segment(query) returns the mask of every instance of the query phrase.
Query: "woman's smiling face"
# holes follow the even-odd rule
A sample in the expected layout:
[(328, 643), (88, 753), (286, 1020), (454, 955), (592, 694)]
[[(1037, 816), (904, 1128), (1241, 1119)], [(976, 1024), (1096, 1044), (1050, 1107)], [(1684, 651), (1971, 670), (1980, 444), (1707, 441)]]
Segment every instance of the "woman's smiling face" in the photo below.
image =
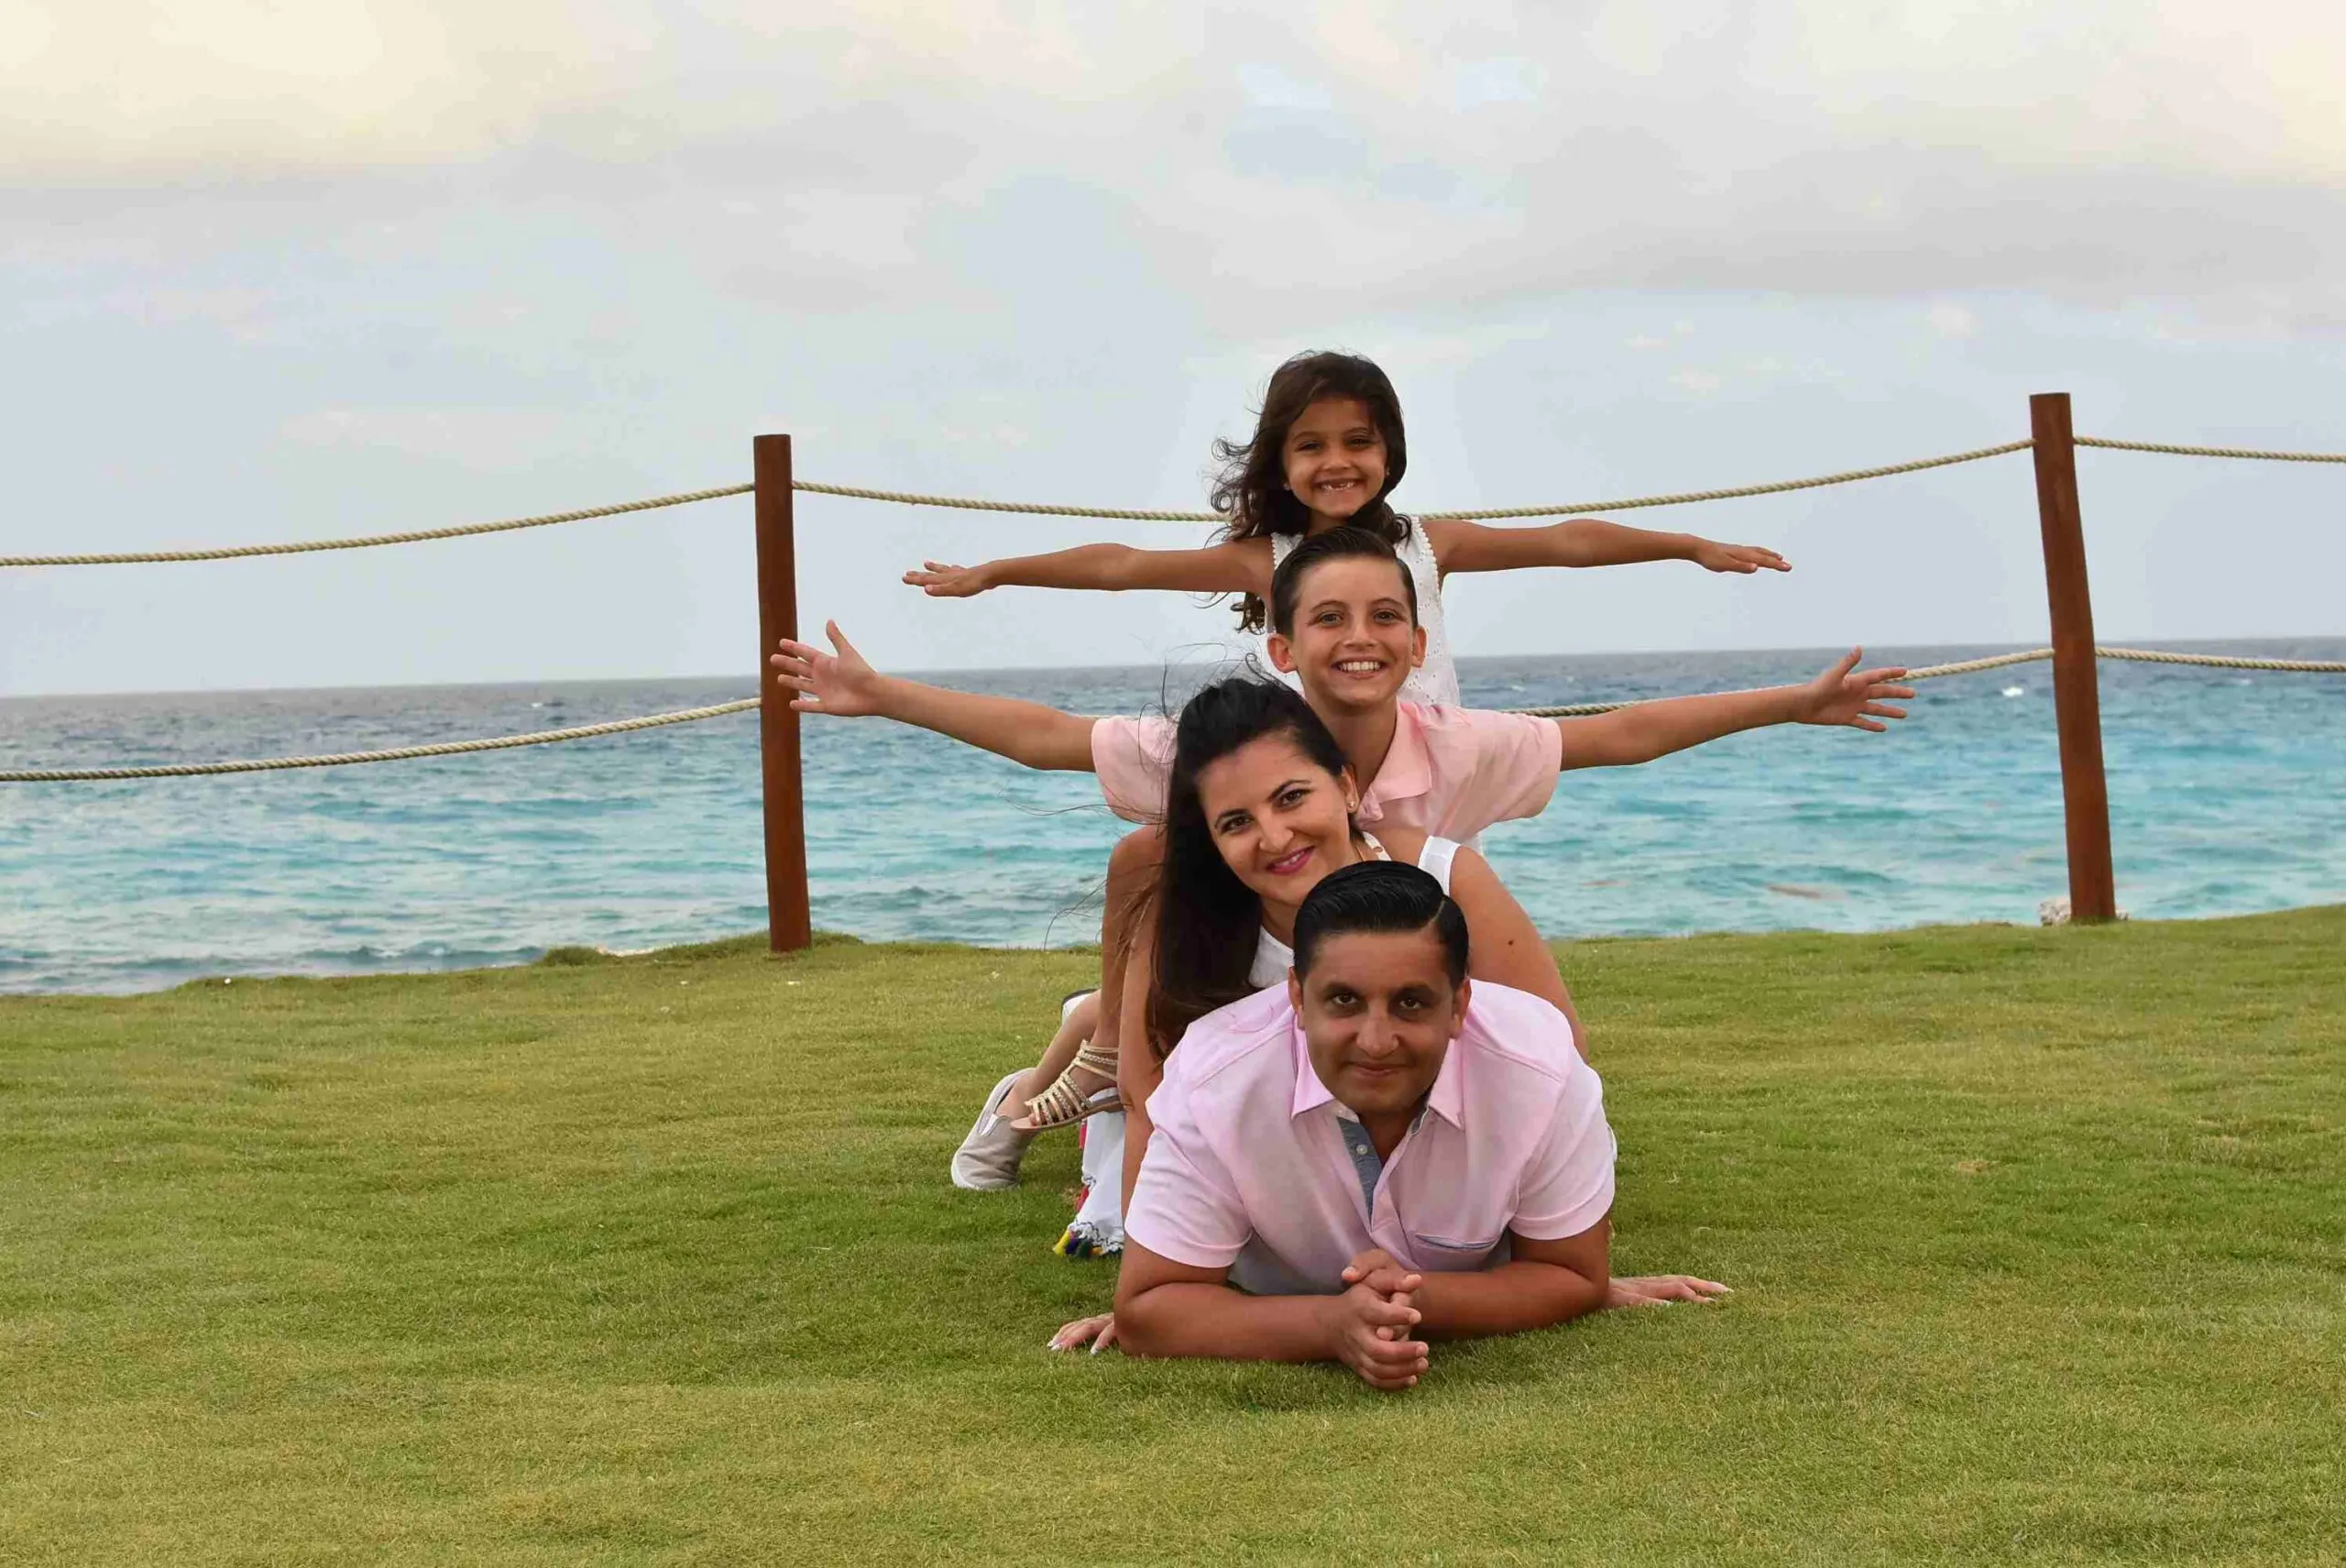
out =
[(1292, 911), (1325, 874), (1354, 861), (1351, 818), (1358, 799), (1349, 775), (1332, 775), (1308, 756), (1288, 733), (1263, 735), (1198, 771), (1198, 795), (1213, 843), (1233, 872), (1265, 902)]

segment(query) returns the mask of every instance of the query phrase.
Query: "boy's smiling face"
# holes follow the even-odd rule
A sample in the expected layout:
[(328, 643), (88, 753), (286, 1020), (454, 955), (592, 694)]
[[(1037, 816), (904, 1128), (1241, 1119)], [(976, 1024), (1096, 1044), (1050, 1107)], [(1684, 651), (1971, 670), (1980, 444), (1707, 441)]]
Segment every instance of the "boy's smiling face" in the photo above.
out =
[(1394, 704), (1410, 671), (1423, 661), (1426, 634), (1414, 621), (1402, 573), (1408, 568), (1397, 560), (1347, 555), (1311, 565), (1299, 583), (1292, 627), (1270, 635), (1266, 647), (1277, 669), (1299, 674), (1308, 702), (1322, 712), (1364, 712)]

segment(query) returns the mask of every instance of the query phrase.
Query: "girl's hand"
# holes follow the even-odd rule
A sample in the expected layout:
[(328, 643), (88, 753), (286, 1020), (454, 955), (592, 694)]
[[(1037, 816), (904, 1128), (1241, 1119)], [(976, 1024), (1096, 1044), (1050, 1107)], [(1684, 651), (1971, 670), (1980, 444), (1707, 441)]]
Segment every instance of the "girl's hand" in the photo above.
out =
[(1916, 695), (1912, 686), (1891, 684), (1906, 674), (1904, 667), (1883, 667), (1855, 673), (1862, 650), (1854, 649), (1800, 691), (1795, 717), (1800, 723), (1852, 727), (1875, 732), (1887, 729), (1881, 719), (1903, 719), (1907, 711), (1882, 699), (1913, 697)]
[(1113, 1312), (1077, 1320), (1065, 1325), (1055, 1333), (1047, 1343), (1047, 1348), (1055, 1352), (1069, 1351), (1090, 1344), (1090, 1354), (1097, 1354), (1117, 1343), (1116, 1329)]
[(988, 577), (986, 566), (968, 567), (934, 561), (924, 561), (923, 569), (904, 572), (902, 579), (906, 585), (920, 587), (929, 597), (962, 598), (974, 596), (994, 586)]
[(882, 679), (842, 635), (835, 621), (826, 621), (826, 633), (837, 651), (835, 655), (807, 643), (786, 639), (780, 641), (778, 652), (769, 658), (778, 684), (798, 694), (790, 705), (795, 710), (846, 717), (868, 716), (881, 712), (879, 695)]
[(1699, 565), (1711, 572), (1749, 575), (1762, 568), (1781, 572), (1791, 571), (1790, 564), (1775, 551), (1759, 546), (1724, 544), (1709, 540), (1697, 540), (1693, 558)]

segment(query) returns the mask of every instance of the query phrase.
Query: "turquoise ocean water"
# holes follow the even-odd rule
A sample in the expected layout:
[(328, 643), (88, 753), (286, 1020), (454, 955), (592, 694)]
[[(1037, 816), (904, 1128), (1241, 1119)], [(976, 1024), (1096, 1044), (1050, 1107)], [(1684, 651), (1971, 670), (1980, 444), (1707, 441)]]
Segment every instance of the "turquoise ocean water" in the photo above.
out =
[[(754, 714), (620, 737), (461, 758), (303, 772), (116, 784), (0, 784), (0, 991), (139, 991), (209, 975), (375, 972), (522, 961), (563, 943), (637, 948), (741, 933), (764, 925)], [(1810, 927), (1862, 931), (1950, 921), (2034, 921), (2039, 900), (2066, 890), (2048, 666), (2037, 664), (1927, 683), (1909, 721), (1885, 737), (1796, 728), (1743, 735), (1641, 768), (1568, 773), (1543, 817), (1491, 831), (1485, 848), (1541, 927), (1555, 936)], [(2121, 904), (2140, 917), (2211, 916), (2346, 899), (2346, 678), (2103, 663), (2102, 697)], [(890, 723), (807, 719), (805, 741), (812, 893), (817, 925), (861, 936), (1035, 946), (1094, 940), (1103, 857), (1118, 831), (1087, 775), (1041, 775)], [(748, 678), (0, 700), (0, 766), (56, 769), (368, 749), (595, 722), (751, 695)], [(1469, 703), (1503, 707), (1670, 695), (1807, 678), (1827, 655), (1774, 652), (1466, 660), (1460, 665)], [(942, 679), (1091, 712), (1146, 711), (1214, 672), (1184, 668), (959, 674)], [(2196, 645), (2284, 657), (2346, 658), (2346, 639)], [(1914, 647), (1869, 653), (1917, 665), (2002, 650)]]

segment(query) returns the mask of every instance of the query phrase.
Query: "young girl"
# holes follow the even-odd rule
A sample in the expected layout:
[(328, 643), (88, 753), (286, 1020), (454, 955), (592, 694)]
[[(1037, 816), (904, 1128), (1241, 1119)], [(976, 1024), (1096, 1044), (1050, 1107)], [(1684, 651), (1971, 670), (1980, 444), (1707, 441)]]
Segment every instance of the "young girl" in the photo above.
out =
[(1297, 356), (1281, 366), (1270, 380), (1253, 440), (1244, 444), (1217, 441), (1214, 451), (1224, 468), (1211, 495), (1213, 510), (1230, 519), (1222, 541), (1199, 550), (1146, 550), (1108, 543), (967, 567), (931, 561), (903, 578), (933, 597), (964, 597), (1003, 586), (1103, 589), (1152, 588), (1242, 596), (1240, 629), (1260, 632), (1271, 575), (1299, 540), (1348, 521), (1370, 529), (1389, 542), (1414, 576), (1428, 651), (1402, 693), (1407, 700), (1453, 706), (1462, 703), (1438, 594), (1445, 574), (1540, 566), (1598, 566), (1671, 559), (1692, 560), (1714, 572), (1789, 571), (1789, 564), (1770, 549), (1720, 543), (1691, 534), (1654, 532), (1584, 517), (1541, 527), (1495, 529), (1454, 519), (1413, 520), (1395, 513), (1386, 499), (1407, 472), (1406, 441), (1399, 402), (1387, 378), (1374, 363), (1357, 356), (1321, 351)]

